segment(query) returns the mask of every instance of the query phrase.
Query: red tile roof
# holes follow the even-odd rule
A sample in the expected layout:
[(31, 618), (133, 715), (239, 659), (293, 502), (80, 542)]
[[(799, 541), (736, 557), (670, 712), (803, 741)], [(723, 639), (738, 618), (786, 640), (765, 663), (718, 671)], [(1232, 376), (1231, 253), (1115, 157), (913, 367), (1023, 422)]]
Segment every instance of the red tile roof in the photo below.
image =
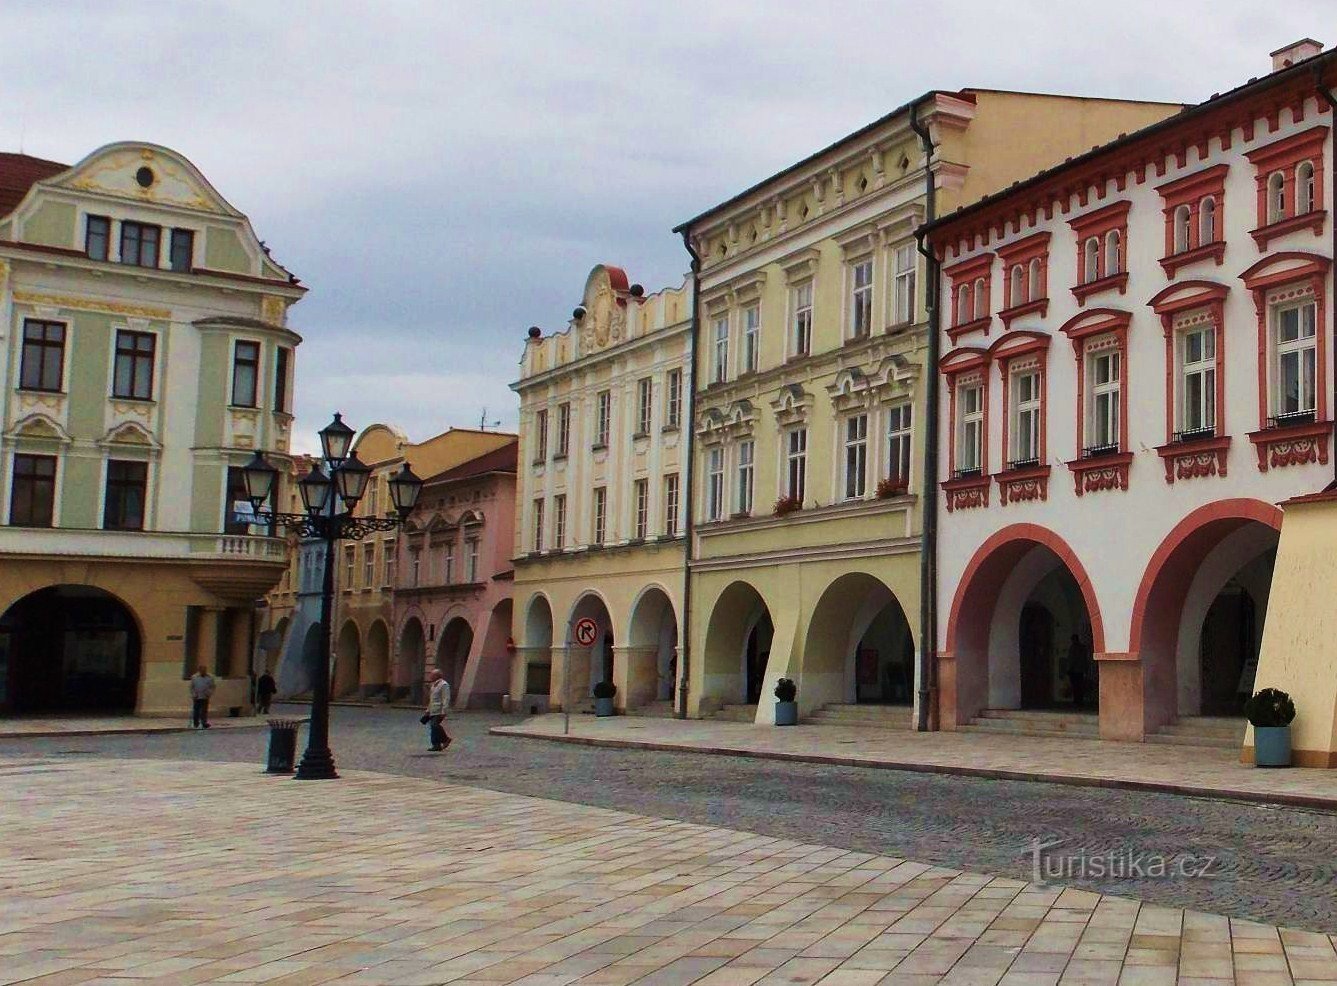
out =
[(48, 178), (68, 169), (69, 165), (20, 154), (0, 152), (0, 217), (4, 217), (14, 210), (35, 182)]
[(518, 460), (518, 438), (492, 451), (474, 458), (428, 478), (427, 482), (434, 484), (454, 482), (475, 478), (491, 473), (516, 473)]

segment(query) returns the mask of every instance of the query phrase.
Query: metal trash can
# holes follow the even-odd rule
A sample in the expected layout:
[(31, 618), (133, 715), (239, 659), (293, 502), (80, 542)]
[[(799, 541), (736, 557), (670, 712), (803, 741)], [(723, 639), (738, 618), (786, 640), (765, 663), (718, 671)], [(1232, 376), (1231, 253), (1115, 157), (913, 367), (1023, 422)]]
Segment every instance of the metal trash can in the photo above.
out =
[(300, 720), (290, 719), (269, 719), (270, 733), (266, 773), (290, 773), (294, 772), (297, 746), (297, 737)]

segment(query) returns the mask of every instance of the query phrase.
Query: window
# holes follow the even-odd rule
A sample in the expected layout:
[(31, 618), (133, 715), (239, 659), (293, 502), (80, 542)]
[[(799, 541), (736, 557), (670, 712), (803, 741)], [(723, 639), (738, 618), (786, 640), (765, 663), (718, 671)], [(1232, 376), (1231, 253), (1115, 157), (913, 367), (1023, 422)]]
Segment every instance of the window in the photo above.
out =
[(64, 323), (27, 319), (24, 323), (23, 344), (20, 377), (20, 389), (56, 392), (62, 391), (65, 336), (65, 327)]
[(1277, 418), (1312, 415), (1316, 408), (1316, 306), (1312, 300), (1301, 304), (1284, 306), (1275, 310), (1276, 338), (1276, 385), (1275, 410)]
[(532, 550), (537, 552), (543, 550), (544, 502), (543, 498), (536, 498), (534, 502), (533, 521), (533, 537)]
[(956, 324), (963, 324), (971, 319), (973, 312), (971, 301), (971, 290), (969, 284), (962, 284), (957, 287), (956, 294), (956, 305), (957, 313)]
[(1103, 452), (1116, 450), (1120, 443), (1120, 394), (1121, 384), (1120, 351), (1113, 349), (1104, 349), (1090, 354), (1088, 372), (1091, 380), (1089, 416), (1089, 431), (1090, 441), (1086, 452)]
[(1111, 230), (1106, 233), (1105, 242), (1105, 272), (1108, 277), (1122, 272), (1122, 249), (1121, 234), (1119, 230)]
[(1177, 254), (1190, 250), (1191, 209), (1186, 203), (1177, 207), (1174, 213), (1174, 250)]
[(1270, 223), (1278, 221), (1286, 216), (1285, 197), (1285, 184), (1284, 175), (1280, 172), (1274, 172), (1269, 177), (1267, 183), (1267, 221)]
[(535, 435), (535, 456), (534, 460), (535, 464), (547, 462), (548, 413), (547, 409), (541, 409), (536, 412)]
[(957, 475), (977, 475), (983, 471), (982, 453), (983, 449), (983, 423), (984, 415), (982, 382), (962, 385), (958, 391), (958, 416)]
[(368, 482), (364, 492), (363, 505), (365, 511), (364, 516), (374, 517), (378, 515), (379, 491), (379, 480), (375, 477), (371, 477)]
[(368, 542), (363, 545), (363, 586), (368, 589), (375, 587), (375, 556), (376, 546), (374, 542)]
[(678, 428), (680, 424), (681, 405), (682, 371), (678, 369), (674, 369), (668, 372), (666, 387), (667, 391), (666, 398), (666, 427)]
[(1031, 258), (1029, 266), (1029, 285), (1028, 296), (1033, 300), (1044, 297), (1045, 289), (1043, 278), (1042, 262), (1039, 257)]
[(105, 261), (109, 259), (110, 221), (108, 217), (89, 215), (86, 220), (85, 243), (85, 252), (90, 259)]
[(291, 355), (291, 351), (285, 347), (277, 347), (276, 352), (273, 410), (279, 413), (288, 413), (290, 409), (289, 405), (288, 390), (289, 367)]
[(416, 587), (420, 584), (421, 570), (421, 550), (416, 550), (412, 552), (411, 563), (411, 585)]
[(794, 312), (793, 329), (793, 353), (798, 356), (809, 355), (811, 348), (813, 309), (813, 281), (808, 281), (795, 287), (793, 295)]
[(179, 272), (190, 272), (193, 267), (194, 239), (194, 232), (186, 229), (173, 229), (170, 236), (169, 261), (171, 271)]
[(634, 496), (635, 512), (634, 535), (637, 540), (644, 540), (648, 532), (648, 510), (649, 506), (648, 479), (639, 479), (634, 482)]
[(143, 267), (157, 268), (159, 261), (159, 244), (162, 230), (158, 226), (126, 221), (121, 222), (120, 263)]
[(234, 349), (234, 358), (231, 402), (233, 406), (253, 408), (257, 406), (257, 386), (260, 351), (260, 344), (252, 341), (236, 341)]
[(727, 315), (715, 318), (714, 323), (714, 353), (713, 382), (718, 383), (724, 382), (727, 378), (729, 331), (729, 321)]
[(652, 380), (647, 377), (639, 380), (637, 386), (638, 391), (637, 398), (637, 425), (636, 434), (641, 436), (648, 435), (651, 427), (652, 407)]
[(596, 545), (603, 545), (606, 537), (607, 493), (606, 487), (598, 487), (594, 489), (593, 512), (593, 538), (592, 543)]
[(789, 497), (802, 504), (806, 496), (806, 429), (798, 428), (787, 433), (787, 483), (786, 492)]
[(1202, 200), (1199, 211), (1199, 245), (1205, 245), (1217, 242), (1216, 215), (1216, 201), (1213, 197), (1209, 196)]
[(986, 283), (982, 277), (975, 280), (973, 291), (974, 299), (974, 318), (979, 319), (989, 316), (988, 307), (989, 301)]
[(887, 478), (908, 484), (910, 473), (912, 425), (912, 405), (907, 403), (890, 407), (888, 414), (888, 439)]
[(1009, 290), (1010, 295), (1009, 300), (1011, 305), (1017, 305), (1025, 303), (1028, 299), (1026, 293), (1027, 282), (1022, 265), (1018, 264), (1012, 267), (1010, 275)]
[(609, 391), (602, 391), (597, 394), (596, 427), (596, 436), (594, 448), (606, 447), (608, 443), (611, 417), (611, 395)]
[(466, 563), (465, 582), (470, 583), (475, 583), (479, 581), (479, 540), (475, 538), (466, 541)]
[(1304, 161), (1297, 167), (1295, 196), (1296, 200), (1296, 215), (1309, 213), (1315, 209), (1316, 196), (1315, 175), (1314, 165), (1308, 161)]
[(1011, 461), (1009, 465), (1014, 468), (1022, 466), (1038, 464), (1040, 454), (1041, 388), (1040, 372), (1036, 369), (1027, 369), (1014, 374), (1012, 381), (1012, 392), (1015, 396), (1011, 440)]
[(708, 453), (706, 504), (708, 521), (717, 521), (723, 517), (724, 488), (724, 452), (722, 448), (711, 448)]
[(752, 305), (744, 310), (743, 353), (743, 373), (755, 372), (758, 368), (759, 360), (760, 309), (758, 305)]
[(906, 324), (914, 321), (916, 300), (916, 264), (915, 247), (912, 243), (896, 247), (895, 256), (894, 297), (894, 319), (897, 324)]
[(388, 539), (384, 544), (384, 563), (383, 570), (384, 586), (395, 586), (396, 564), (396, 542)]
[(845, 421), (844, 449), (845, 453), (844, 474), (844, 499), (860, 499), (865, 494), (867, 465), (867, 432), (868, 416), (864, 414), (849, 418)]
[(740, 443), (738, 447), (737, 480), (737, 512), (741, 514), (750, 514), (753, 508), (754, 494), (755, 450), (755, 441), (747, 440)]
[(16, 453), (13, 458), (13, 477), (11, 487), (10, 518), (9, 523), (14, 526), (35, 527), (53, 527), (56, 465), (56, 457)]
[(554, 549), (561, 550), (565, 547), (566, 510), (566, 494), (556, 494), (554, 498), (554, 522), (553, 545)]
[(345, 564), (343, 588), (347, 590), (353, 588), (355, 579), (355, 547), (350, 545), (345, 548), (344, 557)]
[(103, 528), (109, 530), (142, 530), (144, 525), (147, 479), (147, 462), (108, 460), (104, 508)]
[(1091, 282), (1099, 279), (1099, 242), (1097, 238), (1091, 237), (1086, 240), (1084, 251), (1084, 259), (1083, 282)]
[(873, 262), (869, 259), (853, 265), (851, 270), (852, 286), (850, 334), (852, 338), (864, 338), (870, 334), (872, 321), (873, 275)]
[(556, 457), (564, 457), (568, 455), (569, 451), (571, 408), (569, 403), (562, 403), (558, 409), (558, 421)]
[(455, 580), (455, 544), (452, 542), (445, 545), (444, 558), (443, 584), (452, 584)]
[(679, 516), (679, 475), (675, 473), (666, 476), (664, 481), (665, 495), (665, 520), (664, 529), (667, 537), (676, 537), (678, 532)]
[(1180, 337), (1182, 402), (1180, 412), (1181, 435), (1192, 435), (1196, 433), (1213, 433), (1215, 426), (1216, 387), (1216, 331), (1212, 324), (1186, 330)]

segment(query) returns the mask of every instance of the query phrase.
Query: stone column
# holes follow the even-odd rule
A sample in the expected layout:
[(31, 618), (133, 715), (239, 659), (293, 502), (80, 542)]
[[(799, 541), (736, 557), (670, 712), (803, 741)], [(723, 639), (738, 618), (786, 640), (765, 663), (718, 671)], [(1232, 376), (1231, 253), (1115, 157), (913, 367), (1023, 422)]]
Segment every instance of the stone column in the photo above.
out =
[[(591, 653), (589, 648), (575, 647), (567, 648), (553, 647), (550, 703), (550, 709), (563, 711), (569, 693), (572, 713), (588, 706), (591, 685), (590, 674)], [(568, 673), (570, 677), (570, 686), (568, 691)]]
[(658, 647), (628, 647), (614, 647), (614, 672), (613, 681), (617, 688), (614, 707), (620, 711), (642, 707), (655, 701), (657, 693), (658, 675), (657, 663)]
[(199, 612), (194, 666), (191, 670), (192, 675), (201, 664), (212, 674), (219, 670), (218, 661), (220, 622), (225, 610), (219, 607), (202, 607)]

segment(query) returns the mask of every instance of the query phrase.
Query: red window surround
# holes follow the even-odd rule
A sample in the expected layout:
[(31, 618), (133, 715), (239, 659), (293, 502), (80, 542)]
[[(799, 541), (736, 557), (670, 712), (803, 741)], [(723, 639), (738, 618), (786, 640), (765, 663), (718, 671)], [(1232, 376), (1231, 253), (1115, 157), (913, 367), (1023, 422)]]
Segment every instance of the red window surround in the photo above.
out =
[(1043, 318), (1048, 312), (1048, 253), (1051, 234), (1044, 230), (1001, 248), (997, 252), (1002, 264), (1003, 289), (1004, 301), (999, 316), (1005, 330), (1010, 328), (1013, 319), (1036, 312)]
[[(1165, 219), (1165, 256), (1159, 261), (1168, 277), (1173, 277), (1179, 268), (1203, 259), (1212, 258), (1219, 267), (1223, 262), (1226, 246), (1224, 235), (1225, 178), (1230, 166), (1226, 164), (1221, 164), (1162, 185), (1157, 188), (1163, 199)], [(1176, 250), (1176, 216), (1183, 207), (1188, 212), (1187, 241), (1183, 249)], [(1213, 202), (1213, 235), (1210, 241), (1204, 242), (1202, 228), (1204, 204), (1209, 199)]]
[[(1022, 330), (1004, 335), (990, 347), (989, 354), (999, 367), (1002, 387), (1002, 471), (994, 476), (999, 488), (1000, 503), (1040, 500), (1046, 501), (1050, 467), (1047, 462), (1047, 363), (1050, 335)], [(1011, 377), (1014, 371), (1033, 364), (1038, 371), (1040, 379), (1040, 416), (1037, 464), (1018, 468), (1010, 468), (1011, 454)]]
[[(1060, 331), (1072, 341), (1077, 363), (1076, 433), (1079, 456), (1066, 464), (1074, 476), (1075, 492), (1080, 498), (1084, 493), (1112, 489), (1127, 490), (1132, 455), (1128, 450), (1128, 397), (1129, 387), (1127, 334), (1131, 316), (1128, 312), (1105, 308), (1095, 308), (1076, 315), (1062, 326)], [(1086, 359), (1091, 343), (1106, 335), (1112, 335), (1120, 357), (1119, 426), (1119, 447), (1117, 453), (1088, 456), (1084, 455), (1087, 412)]]
[(946, 354), (939, 360), (939, 369), (946, 379), (949, 410), (948, 451), (947, 461), (952, 472), (956, 467), (956, 439), (957, 433), (958, 383), (979, 381), (982, 385), (981, 466), (980, 475), (943, 480), (940, 484), (946, 495), (946, 507), (948, 511), (988, 506), (990, 483), (988, 468), (989, 456), (989, 372), (990, 356), (988, 351), (977, 347), (962, 347)]
[(942, 270), (951, 283), (952, 321), (947, 333), (953, 341), (970, 332), (979, 331), (987, 334), (991, 324), (991, 272), (994, 256), (992, 252), (983, 254)]
[[(1329, 130), (1328, 126), (1317, 126), (1249, 152), (1246, 156), (1256, 169), (1258, 227), (1250, 232), (1261, 250), (1265, 250), (1272, 239), (1293, 231), (1308, 228), (1317, 236), (1321, 235), (1326, 218), (1323, 188), (1323, 148)], [(1296, 176), (1299, 165), (1307, 161), (1314, 167), (1314, 194), (1311, 208), (1302, 213), (1297, 213), (1297, 191)], [(1269, 221), (1268, 185), (1270, 176), (1278, 173), (1282, 176), (1285, 206), (1278, 218)]]
[[(1231, 439), (1224, 433), (1226, 400), (1224, 303), (1229, 287), (1207, 281), (1188, 281), (1168, 286), (1147, 303), (1161, 318), (1165, 340), (1165, 444), (1156, 448), (1164, 463), (1166, 484), (1193, 478), (1227, 474), (1227, 454)], [(1175, 442), (1178, 401), (1181, 397), (1177, 344), (1177, 330), (1185, 317), (1204, 313), (1213, 325), (1215, 340), (1215, 433)]]
[[(1264, 258), (1240, 275), (1247, 289), (1252, 292), (1257, 313), (1258, 395), (1259, 430), (1248, 435), (1256, 448), (1259, 471), (1266, 472), (1269, 468), (1328, 461), (1328, 445), (1332, 430), (1328, 404), (1326, 285), (1327, 274), (1332, 262), (1328, 257), (1302, 252), (1282, 252)], [(1313, 423), (1268, 427), (1273, 365), (1269, 314), (1276, 295), (1288, 288), (1311, 291), (1316, 308), (1315, 341), (1316, 352), (1315, 413)]]
[[(1069, 224), (1076, 236), (1076, 274), (1072, 291), (1079, 304), (1084, 304), (1091, 295), (1115, 288), (1122, 294), (1126, 292), (1128, 277), (1126, 260), (1128, 253), (1127, 217), (1132, 203), (1128, 201), (1119, 201), (1071, 220)], [(1094, 238), (1096, 242), (1096, 264), (1093, 278), (1087, 276), (1087, 243)], [(1118, 255), (1110, 254), (1111, 232), (1117, 233)]]

